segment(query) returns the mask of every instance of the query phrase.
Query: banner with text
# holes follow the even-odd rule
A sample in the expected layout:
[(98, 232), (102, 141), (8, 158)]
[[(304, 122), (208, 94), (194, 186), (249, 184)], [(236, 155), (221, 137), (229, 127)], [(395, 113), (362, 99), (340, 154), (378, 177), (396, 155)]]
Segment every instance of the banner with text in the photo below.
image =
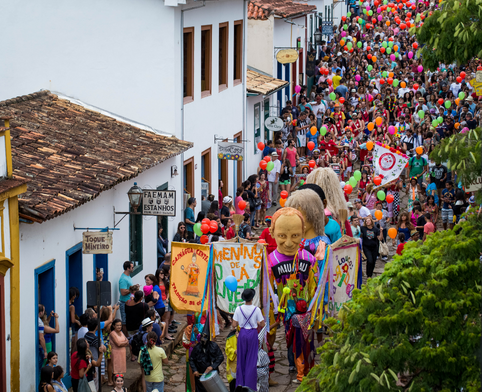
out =
[(352, 299), (353, 289), (361, 287), (361, 270), (359, 244), (354, 244), (338, 248), (332, 250), (333, 264), (334, 271), (333, 276), (334, 288), (333, 301), (329, 301), (329, 310), (337, 314), (344, 304)]
[[(209, 245), (200, 245), (188, 243), (183, 243), (173, 242), (171, 249), (171, 274), (169, 295), (172, 306), (177, 312), (200, 312), (204, 291), (210, 251)], [(205, 301), (204, 310), (206, 310), (208, 301)]]
[(375, 142), (373, 160), (375, 171), (375, 175), (380, 176), (382, 180), (380, 185), (383, 185), (398, 178), (408, 162), (408, 156), (390, 147), (379, 142)]
[(236, 160), (241, 161), (244, 159), (244, 147), (242, 143), (220, 142), (218, 142), (218, 159)]
[[(245, 303), (241, 298), (244, 289), (251, 288), (255, 289), (256, 293), (252, 304), (256, 306), (261, 306), (260, 299), (261, 267), (263, 263), (263, 247), (256, 244), (248, 243), (239, 243), (217, 242), (213, 243), (214, 257), (214, 267), (216, 275), (216, 288), (217, 299), (216, 303), (219, 309), (232, 314), (240, 304)], [(237, 279), (238, 285), (235, 292), (230, 291), (224, 283), (225, 279), (229, 276), (233, 276)]]

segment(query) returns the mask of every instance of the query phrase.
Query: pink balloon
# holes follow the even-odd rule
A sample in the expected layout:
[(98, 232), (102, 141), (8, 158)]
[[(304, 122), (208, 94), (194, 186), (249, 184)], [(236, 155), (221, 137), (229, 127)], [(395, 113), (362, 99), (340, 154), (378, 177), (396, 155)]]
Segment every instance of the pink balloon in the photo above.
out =
[(377, 20), (381, 22), (383, 19), (383, 18), (380, 14), (377, 19), (379, 19)]
[(301, 91), (301, 86), (297, 85), (295, 87), (295, 92), (298, 93)]
[(396, 130), (394, 126), (389, 126), (388, 130), (390, 134), (394, 135), (392, 134), (394, 134)]
[(344, 31), (341, 32), (341, 37), (345, 37), (346, 36), (346, 32)]
[(377, 13), (379, 13), (379, 15), (382, 11), (383, 10), (379, 7), (378, 9), (377, 7)]
[(396, 58), (394, 54), (391, 54), (390, 57), (391, 60), (394, 61), (395, 61)]
[(361, 78), (360, 75), (355, 75), (355, 78), (357, 82), (360, 81)]
[(368, 4), (366, 7), (367, 12), (368, 11), (370, 10), (370, 6)]
[(358, 86), (358, 82), (355, 82), (355, 85)]
[(368, 100), (371, 102), (373, 100), (373, 96), (369, 94), (368, 95)]
[(421, 65), (419, 65), (418, 68), (417, 67), (419, 73), (423, 72), (423, 66)]
[(396, 34), (400, 31), (398, 30), (400, 29), (396, 28), (393, 30), (395, 35)]
[(408, 54), (408, 58), (411, 59), (413, 58), (413, 53), (411, 50)]

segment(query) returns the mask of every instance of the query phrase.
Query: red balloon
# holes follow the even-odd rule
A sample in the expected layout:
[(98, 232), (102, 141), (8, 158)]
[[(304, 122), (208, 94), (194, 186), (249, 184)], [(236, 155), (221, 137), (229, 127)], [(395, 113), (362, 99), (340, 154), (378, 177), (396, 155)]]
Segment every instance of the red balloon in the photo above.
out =
[(459, 75), (456, 79), (457, 83), (461, 83), (462, 81), (462, 79)]
[(266, 241), (263, 239), (259, 239), (257, 242), (261, 244), (266, 244)]
[(327, 81), (328, 85), (332, 85), (332, 80), (330, 79), (325, 80)]
[(372, 23), (375, 24), (376, 24), (377, 20), (376, 18), (372, 18)]
[(466, 74), (463, 70), (460, 74), (460, 76), (463, 80), (464, 78), (465, 80)]
[(370, 45), (369, 47), (368, 45), (366, 49), (368, 50), (366, 51), (368, 51), (372, 50), (371, 49)]
[(210, 231), (211, 233), (215, 233), (218, 229), (218, 225), (216, 221), (212, 221), (210, 224)]
[(383, 78), (379, 80), (379, 82), (382, 86), (385, 82), (385, 81)]
[(439, 100), (438, 98), (438, 104), (441, 105), (445, 102), (444, 101), (441, 97)]
[(416, 6), (414, 5), (412, 5), (411, 9), (414, 10), (416, 9)]
[(412, 45), (413, 49), (417, 49), (418, 47), (418, 43), (416, 42), (415, 41)]
[(242, 210), (244, 210), (246, 208), (247, 204), (244, 200), (242, 200), (238, 202), (238, 208)]
[(381, 47), (380, 50), (381, 53), (385, 53), (385, 51), (386, 51), (384, 47)]
[(265, 146), (266, 145), (262, 142), (258, 142), (257, 146), (259, 150), (264, 150)]
[(387, 80), (388, 84), (392, 85), (393, 83), (393, 78), (390, 78), (390, 76)]
[(201, 223), (204, 224), (210, 225), (211, 221), (207, 218), (204, 218)]
[(266, 170), (267, 166), (267, 162), (263, 160), (259, 163), (259, 165), (262, 170)]
[(209, 239), (210, 238), (206, 235), (202, 235), (200, 239), (200, 241), (203, 245), (204, 244), (208, 243)]
[(203, 224), (202, 223), (201, 228), (202, 233), (207, 234), (210, 230), (210, 226), (207, 224)]
[(346, 19), (346, 16), (342, 16), (342, 20), (345, 21), (346, 21), (347, 17)]
[(377, 186), (381, 184), (382, 180), (379, 176), (375, 176), (377, 177), (374, 177), (373, 181), (376, 186), (377, 184)]
[(405, 23), (401, 23), (400, 25), (400, 29), (404, 30), (407, 26)]
[(316, 162), (314, 160), (310, 160), (309, 162), (309, 166), (310, 168), (314, 168), (316, 166)]
[(412, 14), (411, 12), (407, 12), (406, 16), (407, 14), (407, 17), (411, 18)]
[(283, 199), (287, 199), (288, 197), (288, 192), (285, 190), (284, 190), (280, 192), (280, 197)]
[(419, 85), (415, 83), (413, 86), (414, 90), (418, 90), (419, 86)]
[(410, 20), (409, 16), (408, 18), (407, 16), (405, 19), (405, 23), (406, 21), (408, 23)]
[(311, 151), (315, 148), (315, 143), (313, 141), (309, 141), (307, 144), (308, 149)]
[(345, 52), (346, 51), (348, 51), (348, 48), (346, 44), (344, 47)]
[(341, 97), (340, 96), (339, 102), (342, 104), (345, 102), (345, 98)]
[(371, 60), (372, 56), (373, 55), (369, 54), (367, 56), (368, 60)]
[(388, 204), (389, 202), (389, 204), (393, 202), (394, 200), (394, 196), (390, 194), (386, 196), (386, 200)]
[(349, 195), (350, 194), (352, 193), (353, 189), (351, 185), (350, 184), (346, 184), (344, 188), (345, 193)]
[(266, 156), (262, 159), (266, 162), (270, 162), (271, 161), (271, 157), (270, 156)]

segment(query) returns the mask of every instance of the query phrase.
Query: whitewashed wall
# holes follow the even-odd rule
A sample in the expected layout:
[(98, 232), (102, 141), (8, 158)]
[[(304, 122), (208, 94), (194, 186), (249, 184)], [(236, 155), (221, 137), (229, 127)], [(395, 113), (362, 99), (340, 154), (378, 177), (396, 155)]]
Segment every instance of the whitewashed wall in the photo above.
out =
[(266, 20), (248, 19), (247, 53), (247, 65), (255, 68), (273, 76), (273, 58), (275, 57), (273, 41), (274, 39), (274, 18), (272, 15)]
[[(22, 287), (27, 288), (21, 290), (21, 327), (29, 327), (21, 332), (20, 363), (21, 391), (35, 391), (35, 358), (37, 354), (34, 332), (36, 308), (34, 289), (34, 270), (49, 261), (55, 259), (55, 310), (59, 315), (60, 333), (56, 335), (56, 351), (59, 355), (59, 365), (65, 368), (67, 362), (66, 335), (67, 316), (66, 311), (68, 300), (66, 296), (66, 251), (82, 241), (82, 230), (74, 231), (73, 227), (113, 227), (113, 206), (119, 211), (126, 211), (129, 207), (127, 192), (135, 181), (141, 188), (154, 188), (168, 181), (171, 186), (170, 165), (178, 163), (179, 158), (172, 158), (162, 164), (143, 173), (133, 180), (121, 183), (114, 188), (103, 193), (97, 198), (65, 214), (41, 224), (20, 224), (20, 259)], [(127, 217), (117, 226), (121, 229), (113, 233), (113, 253), (108, 256), (109, 270), (109, 280), (112, 284), (113, 304), (119, 299), (118, 280), (123, 270), (123, 262), (129, 259), (129, 217)], [(157, 217), (145, 216), (143, 220), (143, 270), (133, 278), (134, 283), (144, 284), (144, 276), (149, 273), (155, 273), (157, 266)], [(93, 279), (93, 255), (83, 255), (83, 308), (86, 309), (86, 282)], [(174, 185), (177, 192), (177, 216), (169, 220), (169, 241), (173, 238), (178, 222), (182, 219), (180, 186)], [(116, 215), (117, 222), (123, 215)], [(7, 308), (7, 326), (9, 325)]]
[[(11, 333), (11, 325), (9, 321), (10, 312), (11, 308), (10, 303), (10, 293), (11, 287), (10, 283), (11, 275), (11, 271), (9, 268), (4, 278), (4, 292), (5, 298), (3, 299), (5, 308), (5, 336), (8, 337)], [(4, 207), (3, 216), (4, 218), (2, 222), (4, 231), (5, 251), (5, 257), (11, 260), (10, 235), (10, 221), (9, 217), (10, 211), (7, 199), (6, 201), (0, 202), (0, 206)], [(10, 375), (11, 342), (10, 338), (8, 341), (0, 343), (6, 345), (6, 358), (7, 378), (6, 380), (7, 390), (9, 390), (11, 380)]]

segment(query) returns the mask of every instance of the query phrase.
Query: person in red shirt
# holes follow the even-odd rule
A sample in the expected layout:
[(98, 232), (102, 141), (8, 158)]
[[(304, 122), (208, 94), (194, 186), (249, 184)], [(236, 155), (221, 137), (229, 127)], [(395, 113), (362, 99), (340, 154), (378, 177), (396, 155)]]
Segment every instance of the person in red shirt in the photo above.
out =
[(231, 218), (230, 218), (223, 220), (224, 222), (224, 237), (228, 240), (234, 238), (236, 235), (234, 228), (233, 221)]
[(400, 233), (398, 237), (398, 239), (400, 242), (400, 243), (397, 247), (396, 254), (398, 255), (402, 255), (403, 250), (406, 243), (405, 240), (405, 235), (402, 233)]
[(272, 216), (266, 216), (265, 219), (266, 225), (267, 223), (267, 228), (265, 228), (259, 238), (265, 240), (267, 244), (267, 253), (268, 255), (274, 251), (277, 247), (276, 241), (273, 239), (270, 233), (271, 220)]
[(320, 150), (325, 150), (329, 151), (330, 155), (335, 156), (333, 155), (338, 155), (338, 149), (342, 146), (338, 146), (332, 139), (332, 133), (328, 133), (324, 136), (324, 140), (322, 139), (319, 145), (320, 146)]

